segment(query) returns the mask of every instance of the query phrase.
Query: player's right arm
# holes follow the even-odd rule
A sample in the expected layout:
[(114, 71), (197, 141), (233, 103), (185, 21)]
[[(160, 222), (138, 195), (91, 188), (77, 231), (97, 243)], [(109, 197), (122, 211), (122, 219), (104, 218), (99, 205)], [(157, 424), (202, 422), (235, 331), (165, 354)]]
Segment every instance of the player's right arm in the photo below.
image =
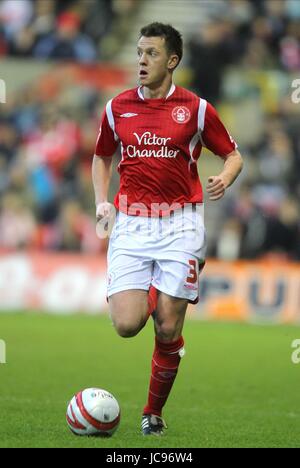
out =
[(109, 187), (111, 179), (112, 171), (112, 157), (105, 157), (94, 155), (92, 167), (92, 176), (95, 194), (96, 214), (97, 221), (109, 215), (111, 210), (112, 205), (108, 201), (108, 195)]
[(116, 150), (119, 143), (118, 138), (115, 132), (112, 108), (111, 100), (107, 105), (103, 113), (98, 137), (92, 166), (92, 176), (95, 195), (96, 212), (97, 222), (111, 213), (112, 205), (108, 201), (108, 194), (112, 173), (112, 157)]

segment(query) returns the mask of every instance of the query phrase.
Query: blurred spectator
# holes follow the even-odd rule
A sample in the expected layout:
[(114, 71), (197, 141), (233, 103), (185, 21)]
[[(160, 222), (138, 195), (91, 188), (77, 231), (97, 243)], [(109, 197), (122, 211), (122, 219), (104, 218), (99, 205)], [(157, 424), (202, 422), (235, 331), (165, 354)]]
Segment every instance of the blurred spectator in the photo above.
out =
[(6, 158), (2, 156), (0, 151), (0, 199), (9, 187), (9, 180), (7, 176), (7, 163)]
[[(283, 38), (280, 43), (280, 61), (282, 66), (287, 70), (291, 71), (295, 71), (300, 70), (300, 43), (299, 39), (300, 37), (300, 33), (298, 39), (293, 35), (287, 36)], [(300, 27), (300, 21), (297, 25), (298, 31)]]
[(299, 20), (300, 18), (300, 3), (296, 0), (286, 0), (286, 10), (287, 16), (291, 19)]
[(36, 0), (35, 7), (35, 16), (32, 23), (32, 28), (35, 32), (38, 37), (44, 36), (49, 33), (54, 29), (55, 25), (55, 9), (56, 5), (53, 0)]
[(223, 260), (230, 261), (236, 260), (240, 257), (241, 253), (242, 230), (242, 226), (240, 222), (235, 218), (229, 218), (222, 226), (221, 234), (219, 237), (218, 242), (216, 247), (217, 249), (215, 253), (217, 257)]
[(281, 130), (273, 131), (265, 143), (263, 147), (258, 153), (258, 163), (260, 179), (271, 184), (289, 186), (290, 184), (293, 171), (293, 157), (291, 141), (286, 132), (282, 128)]
[(86, 3), (83, 2), (83, 7), (81, 13), (84, 20), (84, 32), (95, 40), (96, 43), (99, 44), (104, 36), (109, 33), (112, 25), (112, 21), (116, 14), (114, 11), (113, 2), (110, 0), (89, 0), (88, 8), (86, 8)]
[(0, 21), (2, 25), (5, 35), (8, 40), (18, 33), (27, 26), (32, 18), (33, 12), (33, 3), (29, 0), (3, 0), (0, 4)]
[(77, 13), (69, 11), (71, 12), (62, 12), (57, 19), (56, 31), (41, 39), (36, 45), (34, 51), (34, 56), (37, 58), (48, 59), (71, 60), (83, 63), (89, 63), (95, 61), (97, 54), (95, 46), (89, 36), (80, 33), (81, 20)]
[(16, 152), (18, 141), (18, 137), (16, 129), (11, 125), (7, 123), (0, 123), (0, 155), (8, 162), (12, 160)]
[(60, 250), (77, 250), (88, 251), (97, 250), (98, 242), (95, 235), (95, 227), (93, 222), (83, 211), (79, 202), (71, 199), (62, 203), (59, 217), (56, 224), (57, 236), (57, 243), (56, 247)]
[(300, 215), (297, 200), (290, 198), (285, 198), (280, 205), (279, 208), (278, 216), (269, 217), (267, 220), (267, 224), (264, 242), (262, 248), (265, 253), (274, 252), (278, 252), (282, 254), (286, 254), (289, 258), (299, 258), (300, 251), (299, 246), (300, 232), (299, 219)]
[(12, 192), (9, 192), (4, 195), (1, 201), (0, 220), (0, 246), (6, 249), (16, 249), (30, 247), (32, 244), (35, 232), (36, 224), (33, 214), (20, 197)]
[(220, 99), (223, 73), (226, 66), (237, 61), (240, 55), (241, 51), (238, 44), (231, 40), (231, 26), (228, 22), (220, 18), (210, 22), (202, 27), (199, 35), (192, 38), (189, 44), (189, 48), (190, 64), (193, 70), (193, 75), (192, 86), (198, 94), (205, 96), (206, 99), (214, 104)]
[(239, 194), (239, 198), (231, 200), (229, 207), (223, 213), (224, 219), (221, 223), (220, 231), (214, 253), (220, 258), (227, 260), (235, 260), (241, 257), (250, 259), (255, 258), (262, 253), (262, 248), (264, 244), (266, 229), (266, 221), (262, 211), (255, 203), (251, 185), (245, 183), (241, 188)]

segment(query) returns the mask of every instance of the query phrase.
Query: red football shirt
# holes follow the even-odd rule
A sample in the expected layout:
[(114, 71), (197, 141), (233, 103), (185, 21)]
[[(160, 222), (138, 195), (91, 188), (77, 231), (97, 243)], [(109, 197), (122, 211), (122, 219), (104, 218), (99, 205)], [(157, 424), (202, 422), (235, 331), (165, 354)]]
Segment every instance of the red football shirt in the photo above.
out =
[(189, 203), (200, 203), (204, 200), (197, 168), (197, 161), (204, 146), (223, 159), (236, 148), (236, 144), (225, 128), (213, 106), (190, 91), (173, 84), (167, 97), (162, 99), (144, 99), (142, 87), (125, 91), (107, 103), (106, 108), (103, 113), (95, 154), (99, 156), (112, 157), (120, 143), (122, 159), (118, 167), (120, 175), (120, 188), (114, 202), (117, 209), (131, 215), (154, 216), (169, 214), (173, 210)]

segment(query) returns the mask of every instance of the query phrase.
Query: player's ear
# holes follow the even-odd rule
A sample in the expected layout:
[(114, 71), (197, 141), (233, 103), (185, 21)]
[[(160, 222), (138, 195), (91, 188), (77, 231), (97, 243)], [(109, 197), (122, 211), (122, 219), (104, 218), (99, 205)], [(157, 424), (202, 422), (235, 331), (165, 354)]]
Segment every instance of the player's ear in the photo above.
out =
[(179, 62), (179, 59), (177, 55), (174, 54), (170, 56), (168, 62), (168, 68), (171, 72), (172, 71), (175, 69)]

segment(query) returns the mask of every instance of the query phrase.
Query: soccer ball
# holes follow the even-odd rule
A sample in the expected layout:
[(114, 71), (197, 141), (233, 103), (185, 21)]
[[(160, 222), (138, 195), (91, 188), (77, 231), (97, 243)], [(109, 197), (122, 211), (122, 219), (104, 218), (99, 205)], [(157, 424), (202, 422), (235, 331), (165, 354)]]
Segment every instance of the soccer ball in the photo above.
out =
[(110, 392), (97, 388), (90, 388), (78, 393), (73, 397), (68, 406), (66, 415), (67, 423), (70, 429), (74, 434), (84, 436), (100, 435), (105, 436), (111, 436), (116, 430), (120, 421), (120, 408), (118, 402)]

